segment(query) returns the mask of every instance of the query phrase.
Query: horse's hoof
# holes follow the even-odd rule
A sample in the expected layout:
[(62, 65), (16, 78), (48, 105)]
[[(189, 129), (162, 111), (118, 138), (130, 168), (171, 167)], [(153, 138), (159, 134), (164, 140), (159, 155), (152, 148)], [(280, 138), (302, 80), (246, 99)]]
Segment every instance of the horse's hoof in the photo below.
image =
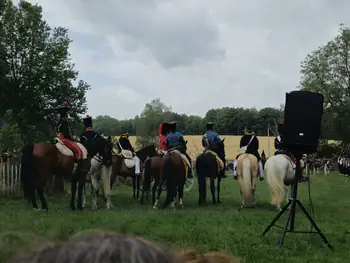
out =
[(221, 204), (221, 200), (218, 200), (217, 203), (220, 204)]
[(153, 206), (153, 209), (157, 210), (159, 208), (157, 206)]
[(216, 200), (212, 200), (212, 203), (215, 204), (218, 202)]
[(43, 212), (48, 212), (48, 209), (44, 209), (40, 210)]
[(37, 212), (41, 210), (38, 208), (33, 208), (33, 211)]
[(76, 211), (76, 207), (74, 205), (70, 205), (70, 207), (72, 211)]
[(79, 212), (80, 211), (83, 211), (85, 209), (82, 207), (78, 207)]

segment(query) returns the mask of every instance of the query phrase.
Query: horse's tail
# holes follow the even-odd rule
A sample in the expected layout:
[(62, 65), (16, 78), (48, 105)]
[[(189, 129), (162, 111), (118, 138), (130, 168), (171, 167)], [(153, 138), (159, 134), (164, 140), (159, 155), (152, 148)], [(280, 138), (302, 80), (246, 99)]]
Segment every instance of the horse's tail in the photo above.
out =
[(35, 187), (33, 184), (33, 156), (34, 144), (32, 143), (24, 146), (22, 150), (21, 168), (20, 177), (25, 200), (26, 200), (30, 201), (33, 194), (35, 194)]
[(280, 174), (285, 172), (278, 169), (276, 161), (276, 159), (269, 159), (265, 165), (266, 176), (267, 178), (267, 182), (270, 188), (272, 200), (271, 199), (271, 204), (274, 205), (279, 205), (282, 201), (284, 197), (285, 194), (284, 181)]
[(248, 156), (243, 160), (242, 164), (242, 168), (243, 186), (243, 195), (244, 205), (245, 207), (249, 207), (253, 205), (252, 185), (251, 172), (251, 162)]
[[(166, 199), (164, 203), (163, 204), (163, 208), (167, 207), (173, 202), (176, 195), (177, 190), (177, 186), (176, 169), (173, 158), (177, 155), (172, 153), (168, 153), (168, 158), (166, 162), (164, 162), (163, 171), (163, 180), (166, 180), (166, 186), (167, 190)], [(181, 158), (180, 155), (179, 158)]]

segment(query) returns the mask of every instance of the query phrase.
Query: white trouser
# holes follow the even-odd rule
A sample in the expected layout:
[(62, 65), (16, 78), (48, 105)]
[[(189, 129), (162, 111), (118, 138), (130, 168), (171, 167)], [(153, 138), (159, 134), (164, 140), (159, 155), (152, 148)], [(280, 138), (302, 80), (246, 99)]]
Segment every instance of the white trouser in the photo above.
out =
[[(261, 159), (258, 163), (259, 173), (261, 178), (264, 178), (264, 171)], [(233, 163), (233, 176), (237, 176), (237, 159), (235, 159)]]
[(136, 156), (134, 156), (133, 159), (135, 162), (135, 174), (140, 175), (141, 171), (140, 170), (140, 159)]

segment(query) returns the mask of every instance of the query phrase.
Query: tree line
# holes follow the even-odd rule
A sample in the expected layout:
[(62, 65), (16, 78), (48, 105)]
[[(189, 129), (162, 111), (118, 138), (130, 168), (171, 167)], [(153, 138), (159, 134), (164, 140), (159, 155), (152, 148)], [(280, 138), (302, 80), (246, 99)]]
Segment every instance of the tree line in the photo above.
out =
[[(87, 109), (86, 93), (90, 89), (90, 85), (79, 78), (79, 73), (72, 62), (69, 53), (69, 46), (72, 41), (69, 37), (69, 29), (62, 27), (52, 27), (42, 18), (42, 7), (22, 0), (16, 5), (10, 0), (0, 0), (0, 152), (23, 145), (26, 141), (45, 141), (55, 136), (54, 129), (57, 119), (55, 108), (67, 99), (73, 108), (71, 114), (75, 133), (79, 134), (83, 131), (82, 118)], [(98, 116), (94, 121), (96, 128), (106, 135), (117, 135), (125, 131), (137, 136), (140, 145), (153, 140), (158, 133), (158, 124), (166, 120), (178, 120), (178, 127), (181, 132), (188, 135), (201, 135), (205, 130), (205, 123), (212, 120), (215, 124), (215, 128), (220, 134), (231, 135), (241, 135), (245, 125), (253, 126), (257, 135), (266, 135), (269, 127), (271, 132), (276, 132), (276, 122), (283, 118), (283, 109), (265, 108), (260, 110), (229, 107), (208, 110), (204, 117), (176, 113), (157, 98), (146, 104), (142, 112), (132, 120), (118, 120), (108, 116)], [(315, 91), (321, 93), (325, 96), (324, 113), (322, 128), (322, 138), (341, 140), (350, 143), (350, 29), (341, 25), (337, 36), (308, 55), (301, 64), (301, 78), (298, 89)]]

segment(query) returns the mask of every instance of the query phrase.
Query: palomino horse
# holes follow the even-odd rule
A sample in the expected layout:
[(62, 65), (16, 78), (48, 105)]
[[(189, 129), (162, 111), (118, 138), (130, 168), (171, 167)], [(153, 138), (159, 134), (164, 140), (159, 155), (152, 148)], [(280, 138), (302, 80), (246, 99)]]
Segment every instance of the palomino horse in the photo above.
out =
[(240, 185), (241, 203), (241, 208), (248, 207), (256, 206), (255, 194), (256, 188), (256, 180), (258, 172), (258, 162), (257, 158), (253, 155), (244, 153), (239, 156), (237, 160), (238, 181)]
[[(132, 177), (133, 189), (133, 199), (139, 199), (140, 186), (141, 182), (141, 176), (135, 176), (135, 162), (131, 159), (127, 159), (120, 154), (113, 155), (113, 165), (112, 172), (111, 189), (116, 177), (117, 176), (121, 176), (125, 177), (129, 176)], [(141, 164), (140, 166), (141, 170), (142, 175), (143, 169), (143, 164), (148, 157), (152, 157), (158, 155), (154, 144), (151, 145), (146, 147), (140, 150), (135, 153), (140, 160)]]
[[(284, 197), (288, 200), (288, 190), (286, 186), (292, 186), (294, 182), (295, 178), (295, 169), (296, 165), (295, 165), (290, 157), (284, 154), (277, 154), (267, 159), (265, 166), (265, 173), (267, 178), (267, 182), (269, 186), (272, 199), (271, 204), (276, 206), (279, 211), (281, 210), (281, 203)], [(300, 163), (302, 170), (305, 165), (303, 160), (301, 160)]]
[[(209, 150), (205, 151), (198, 156), (196, 160), (196, 169), (198, 184), (199, 195), (199, 199), (198, 203), (201, 205), (206, 203), (206, 178), (209, 177), (210, 179), (210, 188), (212, 196), (212, 201), (215, 205), (215, 203), (221, 203), (220, 196), (220, 184), (225, 172), (225, 165), (226, 161), (225, 159), (224, 138), (221, 142), (213, 146), (213, 151)], [(215, 196), (215, 181), (216, 177), (218, 179), (217, 184), (217, 199)]]
[(93, 209), (97, 209), (97, 194), (99, 190), (99, 182), (101, 181), (102, 183), (104, 196), (106, 201), (106, 209), (110, 209), (113, 206), (110, 198), (111, 192), (110, 184), (111, 180), (112, 168), (112, 159), (113, 145), (109, 137), (108, 141), (102, 137), (100, 140), (104, 143), (105, 147), (103, 152), (97, 153), (91, 160), (91, 167), (89, 172), (87, 175), (87, 182), (91, 183), (92, 207)]

